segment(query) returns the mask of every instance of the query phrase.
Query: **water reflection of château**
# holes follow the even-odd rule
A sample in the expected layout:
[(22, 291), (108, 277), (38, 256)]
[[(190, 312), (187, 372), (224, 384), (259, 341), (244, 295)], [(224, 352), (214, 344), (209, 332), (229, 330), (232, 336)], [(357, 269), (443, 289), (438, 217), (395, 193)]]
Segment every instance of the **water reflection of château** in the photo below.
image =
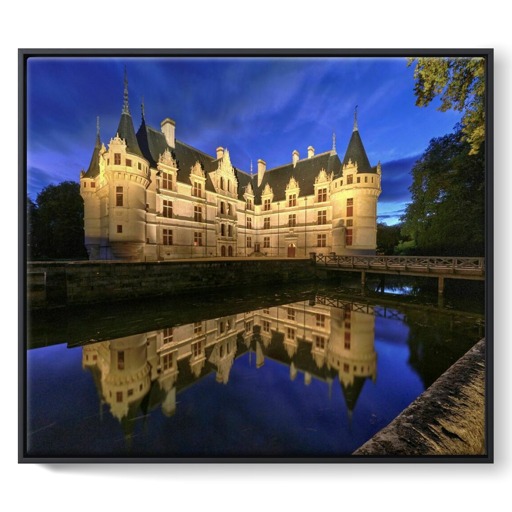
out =
[(295, 380), (299, 374), (303, 374), (304, 384), (308, 386), (313, 378), (327, 382), (330, 392), (337, 381), (341, 385), (349, 414), (353, 411), (366, 379), (376, 380), (376, 354), (374, 348), (375, 320), (372, 307), (358, 308), (356, 303), (338, 307), (306, 301), (176, 326), (83, 346), (83, 366), (92, 372), (102, 404), (107, 403), (113, 416), (124, 423), (131, 419), (146, 414), (160, 405), (166, 417), (175, 414), (177, 393), (214, 371), (217, 383), (227, 384), (234, 359), (248, 352), (251, 359), (255, 353), (255, 368), (260, 368), (268, 358), (290, 366), (290, 379)]

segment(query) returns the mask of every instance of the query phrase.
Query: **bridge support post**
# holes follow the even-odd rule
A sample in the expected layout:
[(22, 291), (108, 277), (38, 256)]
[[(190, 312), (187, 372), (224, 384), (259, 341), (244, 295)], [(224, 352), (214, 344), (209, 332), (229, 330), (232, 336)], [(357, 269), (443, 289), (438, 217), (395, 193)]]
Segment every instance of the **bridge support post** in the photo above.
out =
[(441, 296), (444, 294), (444, 276), (439, 276), (438, 279), (438, 295)]

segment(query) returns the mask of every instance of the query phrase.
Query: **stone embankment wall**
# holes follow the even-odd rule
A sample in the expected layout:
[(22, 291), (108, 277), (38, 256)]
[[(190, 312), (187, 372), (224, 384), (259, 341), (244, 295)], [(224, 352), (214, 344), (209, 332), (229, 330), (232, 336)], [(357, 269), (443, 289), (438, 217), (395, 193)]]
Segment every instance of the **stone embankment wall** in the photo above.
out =
[(123, 300), (164, 295), (168, 296), (218, 290), (234, 287), (277, 285), (311, 280), (315, 278), (315, 269), (309, 259), (267, 259), (259, 258), (254, 260), (241, 259), (219, 260), (197, 260), (158, 262), (83, 262), (47, 263), (39, 262), (29, 263), (27, 267), (27, 304), (32, 309)]
[(383, 456), (406, 457), (478, 455), (485, 456), (487, 451), (485, 437), (486, 428), (485, 421), (485, 340), (481, 340), (450, 368), (429, 388), (392, 422), (352, 454), (358, 456)]

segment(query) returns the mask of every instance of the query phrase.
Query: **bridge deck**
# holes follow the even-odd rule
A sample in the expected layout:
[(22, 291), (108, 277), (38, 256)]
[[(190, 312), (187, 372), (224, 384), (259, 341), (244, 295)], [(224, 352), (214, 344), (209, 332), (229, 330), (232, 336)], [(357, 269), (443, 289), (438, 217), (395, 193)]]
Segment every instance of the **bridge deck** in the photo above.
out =
[(312, 253), (311, 256), (317, 267), (321, 267), (330, 270), (367, 272), (376, 273), (402, 275), (421, 276), (442, 277), (458, 279), (485, 280), (485, 267), (484, 258), (474, 257), (431, 257), (409, 256), (354, 256), (326, 255)]

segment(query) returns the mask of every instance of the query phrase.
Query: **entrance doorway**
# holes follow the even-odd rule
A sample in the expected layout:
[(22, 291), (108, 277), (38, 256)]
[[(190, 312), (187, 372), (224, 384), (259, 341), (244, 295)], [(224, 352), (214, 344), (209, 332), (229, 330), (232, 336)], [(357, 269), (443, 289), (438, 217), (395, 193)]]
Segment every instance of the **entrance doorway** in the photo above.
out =
[(296, 248), (295, 244), (289, 244), (287, 254), (287, 256), (292, 258), (296, 256), (295, 255)]

